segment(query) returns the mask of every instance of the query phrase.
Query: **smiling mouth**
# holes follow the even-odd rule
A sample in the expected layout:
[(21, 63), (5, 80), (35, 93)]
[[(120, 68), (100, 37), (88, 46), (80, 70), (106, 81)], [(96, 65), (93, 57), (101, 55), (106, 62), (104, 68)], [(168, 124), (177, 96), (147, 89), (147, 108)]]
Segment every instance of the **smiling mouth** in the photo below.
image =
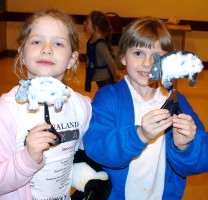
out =
[(149, 78), (149, 72), (139, 71), (138, 73), (143, 76), (148, 76)]
[(54, 63), (50, 61), (44, 60), (39, 61), (37, 62), (38, 64), (47, 65), (53, 65)]

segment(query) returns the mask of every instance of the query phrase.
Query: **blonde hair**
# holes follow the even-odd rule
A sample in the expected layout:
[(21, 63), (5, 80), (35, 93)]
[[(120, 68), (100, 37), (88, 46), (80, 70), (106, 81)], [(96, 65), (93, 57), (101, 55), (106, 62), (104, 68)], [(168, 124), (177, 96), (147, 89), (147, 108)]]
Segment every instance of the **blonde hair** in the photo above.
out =
[[(48, 16), (49, 16), (62, 22), (68, 29), (68, 36), (71, 44), (72, 52), (73, 52), (77, 51), (78, 53), (80, 43), (79, 40), (78, 32), (76, 26), (76, 25), (72, 17), (56, 9), (43, 9), (41, 10), (36, 12), (29, 17), (25, 22), (17, 40), (18, 46), (19, 46), (18, 50), (18, 54), (15, 60), (14, 65), (14, 71), (18, 78), (23, 79), (27, 78), (26, 71), (26, 70), (23, 65), (22, 60), (22, 55), (26, 41), (27, 40), (32, 29), (32, 25), (35, 20), (41, 17)], [(77, 61), (73, 67), (65, 73), (64, 79), (63, 81), (67, 80), (69, 76), (69, 74), (72, 74), (72, 78), (73, 77), (77, 75), (78, 59), (77, 60)]]
[(166, 26), (161, 20), (153, 17), (147, 17), (139, 19), (138, 19), (134, 21), (128, 25), (123, 33), (119, 42), (117, 61), (121, 66), (121, 61), (120, 63), (121, 58), (125, 55), (128, 49), (134, 47), (145, 47), (150, 48), (154, 47), (155, 42), (159, 41), (161, 47), (163, 51), (165, 51), (170, 52), (174, 50), (174, 46), (173, 41), (167, 27)]

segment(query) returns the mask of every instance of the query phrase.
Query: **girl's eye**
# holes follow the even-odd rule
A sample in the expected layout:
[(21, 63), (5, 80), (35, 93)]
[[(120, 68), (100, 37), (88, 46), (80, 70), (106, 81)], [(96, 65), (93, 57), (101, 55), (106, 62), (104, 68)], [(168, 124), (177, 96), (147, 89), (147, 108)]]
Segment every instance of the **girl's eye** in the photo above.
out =
[(32, 43), (33, 45), (37, 45), (41, 44), (41, 41), (33, 41)]
[(53, 44), (58, 47), (63, 47), (65, 45), (61, 44), (63, 43), (57, 42)]
[(143, 55), (142, 54), (142, 52), (141, 51), (138, 51), (134, 52), (134, 55), (139, 56)]

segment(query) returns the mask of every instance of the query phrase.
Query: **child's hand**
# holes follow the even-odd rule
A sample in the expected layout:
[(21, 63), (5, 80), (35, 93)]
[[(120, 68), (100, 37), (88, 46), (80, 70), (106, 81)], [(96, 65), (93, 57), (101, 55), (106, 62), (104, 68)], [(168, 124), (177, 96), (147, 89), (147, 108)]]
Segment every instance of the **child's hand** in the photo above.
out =
[(178, 148), (178, 149), (182, 150), (186, 148), (189, 142), (190, 142), (194, 139), (196, 132), (196, 126), (194, 122), (194, 121), (190, 115), (182, 114), (177, 115), (179, 116), (175, 115), (173, 117), (173, 133), (174, 143)]
[(167, 109), (155, 109), (157, 110), (150, 111), (150, 112), (143, 116), (141, 124), (137, 131), (141, 140), (146, 143), (156, 138), (158, 134), (165, 130), (172, 125), (172, 117)]
[(28, 153), (34, 162), (39, 163), (42, 161), (43, 157), (43, 152), (49, 149), (50, 148), (50, 144), (55, 144), (55, 141), (56, 137), (53, 133), (45, 131), (46, 130), (50, 129), (51, 126), (48, 124), (44, 124), (35, 127), (31, 129), (26, 139), (26, 146)]

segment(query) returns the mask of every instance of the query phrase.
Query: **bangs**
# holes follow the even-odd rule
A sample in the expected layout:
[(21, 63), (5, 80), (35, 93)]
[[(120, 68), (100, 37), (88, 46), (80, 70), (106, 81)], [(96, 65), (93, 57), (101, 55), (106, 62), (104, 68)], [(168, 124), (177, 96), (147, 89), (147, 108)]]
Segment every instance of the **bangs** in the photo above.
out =
[(158, 41), (163, 51), (168, 51), (168, 52), (173, 50), (173, 46), (172, 42), (171, 37), (168, 31), (162, 27), (158, 26), (158, 24), (154, 24), (154, 23), (152, 24), (146, 24), (142, 27), (139, 28), (135, 30), (130, 33), (132, 37), (131, 38), (129, 42), (130, 48), (133, 47), (137, 47), (154, 48), (154, 44)]
[(128, 48), (138, 47), (142, 47), (149, 48), (149, 49), (154, 48), (155, 42), (159, 42), (160, 45), (162, 50), (165, 51), (170, 52), (174, 50), (173, 40), (172, 42), (171, 36), (167, 28), (163, 23), (163, 22), (154, 18), (143, 18), (145, 19), (138, 20), (128, 25), (121, 38), (119, 45), (119, 54), (124, 55), (126, 52)]

